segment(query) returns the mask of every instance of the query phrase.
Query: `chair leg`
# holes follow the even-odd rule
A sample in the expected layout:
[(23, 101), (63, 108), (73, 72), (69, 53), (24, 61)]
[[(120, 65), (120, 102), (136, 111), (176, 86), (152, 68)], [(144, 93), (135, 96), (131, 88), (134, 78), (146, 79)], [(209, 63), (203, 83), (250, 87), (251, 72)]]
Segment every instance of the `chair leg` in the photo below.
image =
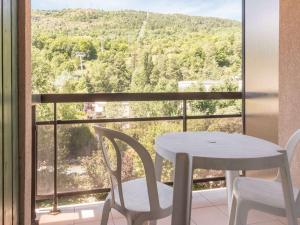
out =
[(282, 187), (284, 196), (286, 212), (287, 217), (289, 225), (296, 225), (298, 224), (296, 216), (295, 207), (295, 203), (293, 190), (292, 183), (291, 179), (289, 166), (287, 158), (286, 151), (284, 151), (285, 157), (285, 165), (280, 168), (280, 174), (282, 182)]
[(235, 196), (233, 194), (232, 200), (230, 212), (229, 225), (234, 225), (236, 217), (237, 204), (237, 200)]
[(106, 200), (104, 204), (103, 210), (102, 213), (101, 225), (107, 225), (108, 223), (109, 215), (111, 210), (110, 201), (108, 200)]
[(245, 225), (247, 224), (247, 220), (249, 208), (247, 206), (245, 201), (237, 201), (237, 203), (235, 215), (235, 225)]

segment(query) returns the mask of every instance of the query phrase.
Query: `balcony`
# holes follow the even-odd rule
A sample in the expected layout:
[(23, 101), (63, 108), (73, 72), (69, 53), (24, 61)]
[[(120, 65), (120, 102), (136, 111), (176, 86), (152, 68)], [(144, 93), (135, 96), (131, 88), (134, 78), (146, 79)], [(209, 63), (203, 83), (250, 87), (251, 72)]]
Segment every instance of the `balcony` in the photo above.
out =
[[(176, 131), (192, 131), (208, 129), (199, 125), (199, 121), (214, 125), (216, 121), (225, 121), (225, 125), (217, 126), (209, 129), (231, 132), (243, 132), (242, 92), (188, 92), (184, 93), (137, 93), (85, 94), (50, 94), (34, 95), (33, 99), (35, 103), (32, 108), (33, 118), (33, 131), (34, 180), (35, 192), (32, 197), (36, 205), (37, 218), (41, 224), (74, 224), (86, 222), (85, 217), (94, 217), (95, 221), (99, 220), (100, 211), (102, 203), (87, 203), (103, 200), (109, 189), (109, 184), (88, 182), (85, 186), (81, 184), (92, 176), (104, 179), (105, 173), (104, 165), (100, 176), (88, 174), (89, 170), (94, 170), (95, 168), (87, 167), (83, 168), (81, 159), (87, 157), (79, 152), (83, 149), (76, 149), (76, 157), (71, 157), (64, 154), (65, 145), (62, 146), (63, 131), (69, 127), (85, 126), (88, 130), (92, 130), (93, 124), (102, 124), (103, 126), (120, 125), (113, 128), (128, 132), (136, 130), (132, 135), (144, 144), (150, 150), (150, 154), (154, 156), (153, 142), (155, 137), (162, 133)], [(195, 196), (193, 206), (195, 210), (199, 208), (214, 213), (218, 212), (223, 218), (219, 221), (227, 222), (225, 214), (221, 210), (225, 211), (224, 206), (225, 201), (223, 196), (225, 189), (211, 191), (207, 190), (193, 193)], [(197, 171), (194, 177), (194, 186), (195, 190), (220, 187), (224, 187), (224, 176), (222, 171)], [(176, 113), (145, 112), (143, 115), (134, 113), (131, 109), (138, 104), (150, 108), (158, 104), (162, 104), (161, 109), (171, 104)], [(79, 118), (64, 117), (61, 112), (61, 107), (78, 104), (84, 115)], [(103, 107), (110, 103), (118, 103), (122, 110), (121, 114), (107, 115)], [(147, 123), (154, 124), (149, 127), (154, 130), (153, 138), (150, 134), (150, 145), (143, 142), (143, 131), (136, 128), (143, 127), (148, 132)], [(212, 103), (221, 102), (222, 113), (211, 113), (205, 109)], [(167, 172), (162, 180), (172, 186), (171, 165), (166, 162)], [(227, 101), (238, 105), (237, 110), (226, 110)], [(136, 164), (131, 164), (132, 170), (129, 175), (131, 178), (142, 174), (134, 172)], [(111, 220), (118, 224), (123, 220), (114, 213)], [(63, 211), (57, 215), (49, 215), (49, 210), (56, 212), (58, 208)], [(193, 110), (197, 102), (204, 103), (201, 109)], [(46, 119), (41, 120), (40, 114), (45, 113), (45, 109), (49, 110)], [(206, 195), (211, 196), (210, 192), (220, 198), (214, 199), (206, 199)], [(76, 132), (71, 134), (68, 129), (66, 134), (76, 136)], [(91, 155), (94, 150), (89, 151), (85, 150), (86, 154)], [(76, 142), (76, 138), (70, 138), (71, 142)], [(198, 221), (196, 212), (194, 222)], [(101, 160), (102, 156), (93, 160)], [(91, 111), (91, 104), (95, 104)], [(90, 139), (91, 136), (84, 136)], [(98, 161), (93, 161), (95, 165)], [(73, 205), (79, 202), (79, 205)]]
[[(227, 225), (228, 217), (226, 193), (226, 188), (219, 188), (217, 189), (213, 189), (193, 192), (192, 215), (192, 224), (195, 225), (207, 224), (205, 225)], [(96, 202), (96, 203), (73, 205), (59, 207), (62, 212), (58, 215), (49, 215), (50, 208), (37, 209), (37, 216), (40, 221), (40, 225), (69, 225), (73, 224), (80, 225), (99, 225), (100, 223), (103, 202)], [(256, 211), (251, 211), (248, 218), (248, 224), (265, 225), (287, 225), (285, 218), (277, 217)], [(125, 219), (116, 211), (112, 211), (109, 225), (126, 225)], [(159, 221), (157, 225), (167, 225), (171, 224), (171, 220), (170, 217)]]

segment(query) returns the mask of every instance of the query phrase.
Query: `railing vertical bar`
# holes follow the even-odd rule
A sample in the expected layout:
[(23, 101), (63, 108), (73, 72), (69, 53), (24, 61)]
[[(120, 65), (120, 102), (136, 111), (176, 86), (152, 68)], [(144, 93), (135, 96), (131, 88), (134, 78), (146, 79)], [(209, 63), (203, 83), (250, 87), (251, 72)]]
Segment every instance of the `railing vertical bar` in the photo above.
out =
[(51, 214), (55, 214), (53, 215), (60, 213), (60, 211), (58, 208), (58, 204), (57, 187), (57, 104), (55, 103), (53, 104), (54, 116), (54, 157), (53, 164), (54, 162), (53, 168), (54, 166), (53, 183), (54, 190), (53, 195), (53, 207), (50, 213)]
[(183, 131), (186, 132), (187, 130), (187, 101), (185, 100), (183, 100)]
[(32, 184), (31, 189), (32, 193), (31, 200), (31, 212), (32, 224), (36, 224), (36, 214), (35, 210), (36, 206), (37, 186), (37, 134), (36, 115), (36, 105), (33, 105), (32, 108), (32, 175), (31, 173), (32, 178), (31, 180)]

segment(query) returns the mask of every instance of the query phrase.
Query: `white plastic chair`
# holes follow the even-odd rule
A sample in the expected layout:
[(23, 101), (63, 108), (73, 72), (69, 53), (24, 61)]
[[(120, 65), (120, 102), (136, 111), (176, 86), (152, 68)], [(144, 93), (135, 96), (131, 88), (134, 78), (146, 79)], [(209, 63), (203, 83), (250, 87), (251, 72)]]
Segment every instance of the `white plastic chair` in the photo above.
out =
[[(107, 225), (109, 214), (112, 208), (114, 208), (126, 217), (128, 225), (142, 225), (150, 223), (151, 225), (155, 225), (157, 220), (169, 216), (172, 211), (172, 207), (173, 189), (170, 187), (156, 180), (154, 165), (149, 153), (140, 143), (128, 136), (122, 133), (97, 126), (94, 128), (102, 146), (102, 150), (107, 168), (109, 172), (112, 186), (110, 193), (106, 199), (103, 210), (101, 225)], [(145, 178), (130, 180), (131, 181), (122, 182), (121, 174), (122, 168), (122, 154), (117, 143), (118, 140), (121, 141), (131, 147), (139, 156), (143, 164), (145, 172)], [(108, 154), (108, 149), (104, 142), (104, 138), (111, 142), (117, 158), (116, 169), (112, 169)]]
[[(286, 171), (282, 171), (282, 167), (275, 180), (268, 180), (246, 177), (240, 177), (235, 179), (233, 190), (233, 196), (231, 208), (229, 224), (232, 225), (246, 225), (247, 221), (248, 212), (253, 209), (272, 214), (278, 216), (287, 217), (290, 225), (296, 225), (297, 221), (286, 211), (291, 209), (295, 213), (296, 217), (300, 217), (300, 198), (299, 189), (292, 187), (292, 183), (290, 177), (289, 165), (294, 155), (297, 145), (300, 141), (300, 128), (291, 136), (286, 146), (286, 150), (287, 158), (285, 163)], [(288, 208), (287, 203), (285, 199), (289, 197), (288, 194), (289, 187), (292, 193), (290, 197), (290, 206), (294, 208)]]

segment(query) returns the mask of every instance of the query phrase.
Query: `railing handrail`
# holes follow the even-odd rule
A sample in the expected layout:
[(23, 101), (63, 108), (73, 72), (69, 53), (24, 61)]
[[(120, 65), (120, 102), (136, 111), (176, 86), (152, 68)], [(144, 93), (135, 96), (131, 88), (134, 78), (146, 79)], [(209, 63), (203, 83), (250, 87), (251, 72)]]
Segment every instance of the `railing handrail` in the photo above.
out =
[(43, 103), (69, 103), (92, 102), (103, 101), (107, 102), (128, 101), (164, 101), (187, 100), (213, 100), (236, 99), (242, 99), (242, 92), (155, 92), (151, 93), (87, 93), (65, 94), (33, 94), (32, 99), (34, 104)]

